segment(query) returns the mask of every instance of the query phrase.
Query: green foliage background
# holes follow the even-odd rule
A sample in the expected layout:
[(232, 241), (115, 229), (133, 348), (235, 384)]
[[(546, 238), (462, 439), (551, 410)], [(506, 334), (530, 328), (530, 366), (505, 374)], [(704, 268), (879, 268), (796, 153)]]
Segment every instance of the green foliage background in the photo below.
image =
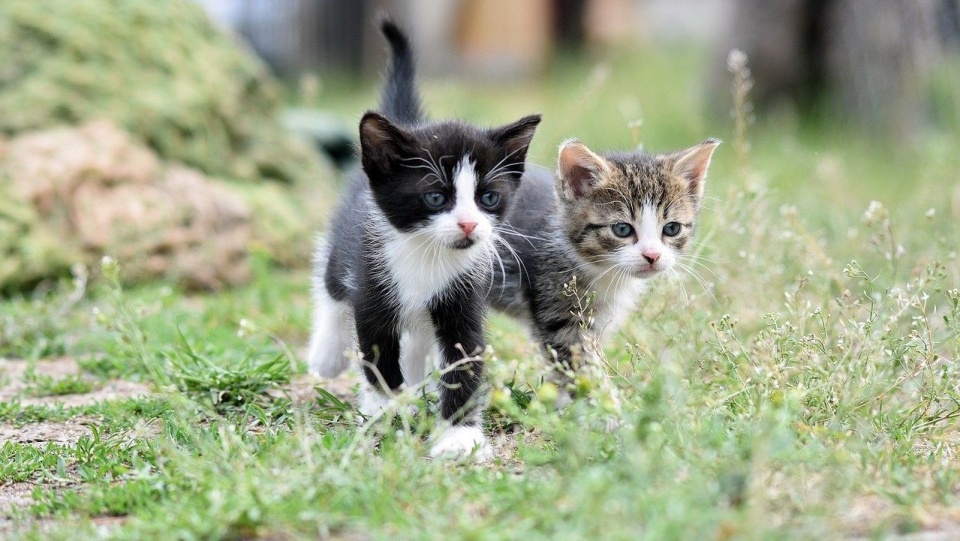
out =
[(164, 159), (183, 162), (212, 176), (253, 181), (269, 179), (291, 182), (298, 180), (314, 182), (324, 174), (318, 160), (280, 128), (276, 118), (282, 91), (263, 65), (226, 34), (215, 28), (198, 4), (187, 0), (148, 2), (133, 0), (64, 0), (34, 1), (3, 0), (0, 4), (0, 133), (10, 134), (62, 125), (76, 125), (97, 117), (111, 119), (148, 144)]

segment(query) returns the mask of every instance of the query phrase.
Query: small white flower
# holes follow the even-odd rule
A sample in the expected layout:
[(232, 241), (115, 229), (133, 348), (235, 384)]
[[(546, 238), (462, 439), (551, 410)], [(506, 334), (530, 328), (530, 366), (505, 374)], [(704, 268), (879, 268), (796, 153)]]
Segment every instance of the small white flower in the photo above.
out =
[(933, 218), (935, 214), (935, 209), (933, 208), (931, 208), (925, 212), (925, 217), (929, 219)]
[(240, 320), (237, 335), (240, 338), (244, 338), (251, 335), (255, 331), (255, 327), (253, 323), (247, 319), (244, 318)]
[(887, 217), (887, 211), (879, 201), (873, 201), (870, 202), (866, 210), (863, 215), (863, 219), (868, 226), (872, 226), (886, 219)]

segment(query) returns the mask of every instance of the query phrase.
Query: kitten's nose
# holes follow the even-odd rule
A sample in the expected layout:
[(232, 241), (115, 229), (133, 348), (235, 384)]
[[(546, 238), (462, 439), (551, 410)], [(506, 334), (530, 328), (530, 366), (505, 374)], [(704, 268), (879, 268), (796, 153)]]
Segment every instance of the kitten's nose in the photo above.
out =
[(471, 235), (477, 225), (477, 222), (458, 222), (458, 225), (464, 232), (467, 236)]
[(660, 253), (654, 250), (642, 250), (642, 255), (647, 262), (652, 265), (658, 261), (660, 257)]

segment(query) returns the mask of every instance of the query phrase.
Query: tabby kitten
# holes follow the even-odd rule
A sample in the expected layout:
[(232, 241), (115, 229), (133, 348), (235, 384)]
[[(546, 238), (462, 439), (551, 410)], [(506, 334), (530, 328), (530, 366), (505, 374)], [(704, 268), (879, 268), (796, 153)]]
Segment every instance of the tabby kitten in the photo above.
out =
[(693, 236), (703, 195), (707, 170), (718, 140), (709, 139), (689, 149), (669, 153), (621, 152), (595, 153), (574, 139), (560, 146), (556, 177), (530, 168), (507, 216), (504, 237), (512, 249), (502, 249), (503, 271), (497, 267), (489, 302), (497, 309), (529, 322), (536, 339), (541, 342), (563, 371), (576, 368), (582, 354), (590, 353), (590, 335), (599, 338), (615, 329), (632, 310), (647, 281), (674, 268)]
[(347, 351), (353, 349), (355, 329), (364, 379), (360, 408), (368, 416), (381, 411), (393, 393), (422, 381), (431, 370), (427, 360), (434, 357), (440, 370), (440, 413), (449, 426), (432, 445), (431, 456), (473, 454), (480, 461), (491, 454), (480, 424), (485, 294), (489, 290), (498, 225), (520, 183), (526, 152), (541, 117), (533, 115), (501, 128), (482, 129), (458, 122), (425, 122), (414, 83), (414, 59), (406, 36), (388, 20), (380, 27), (393, 52), (379, 113), (367, 112), (359, 123), (362, 172), (354, 177), (336, 212), (324, 248), (317, 252), (314, 328), (308, 355), (312, 371), (331, 378), (347, 367)]

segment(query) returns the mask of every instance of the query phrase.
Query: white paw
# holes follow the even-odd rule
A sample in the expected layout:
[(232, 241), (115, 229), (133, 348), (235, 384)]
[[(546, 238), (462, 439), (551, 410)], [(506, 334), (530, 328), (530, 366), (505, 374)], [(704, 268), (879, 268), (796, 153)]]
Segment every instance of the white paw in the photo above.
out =
[(454, 426), (446, 429), (435, 442), (430, 451), (430, 457), (435, 458), (459, 460), (469, 456), (476, 462), (480, 463), (492, 458), (492, 450), (485, 436), (480, 428), (467, 426)]
[(372, 387), (368, 383), (364, 382), (361, 386), (360, 392), (358, 409), (362, 415), (368, 418), (376, 417), (384, 411), (390, 404), (390, 397)]

